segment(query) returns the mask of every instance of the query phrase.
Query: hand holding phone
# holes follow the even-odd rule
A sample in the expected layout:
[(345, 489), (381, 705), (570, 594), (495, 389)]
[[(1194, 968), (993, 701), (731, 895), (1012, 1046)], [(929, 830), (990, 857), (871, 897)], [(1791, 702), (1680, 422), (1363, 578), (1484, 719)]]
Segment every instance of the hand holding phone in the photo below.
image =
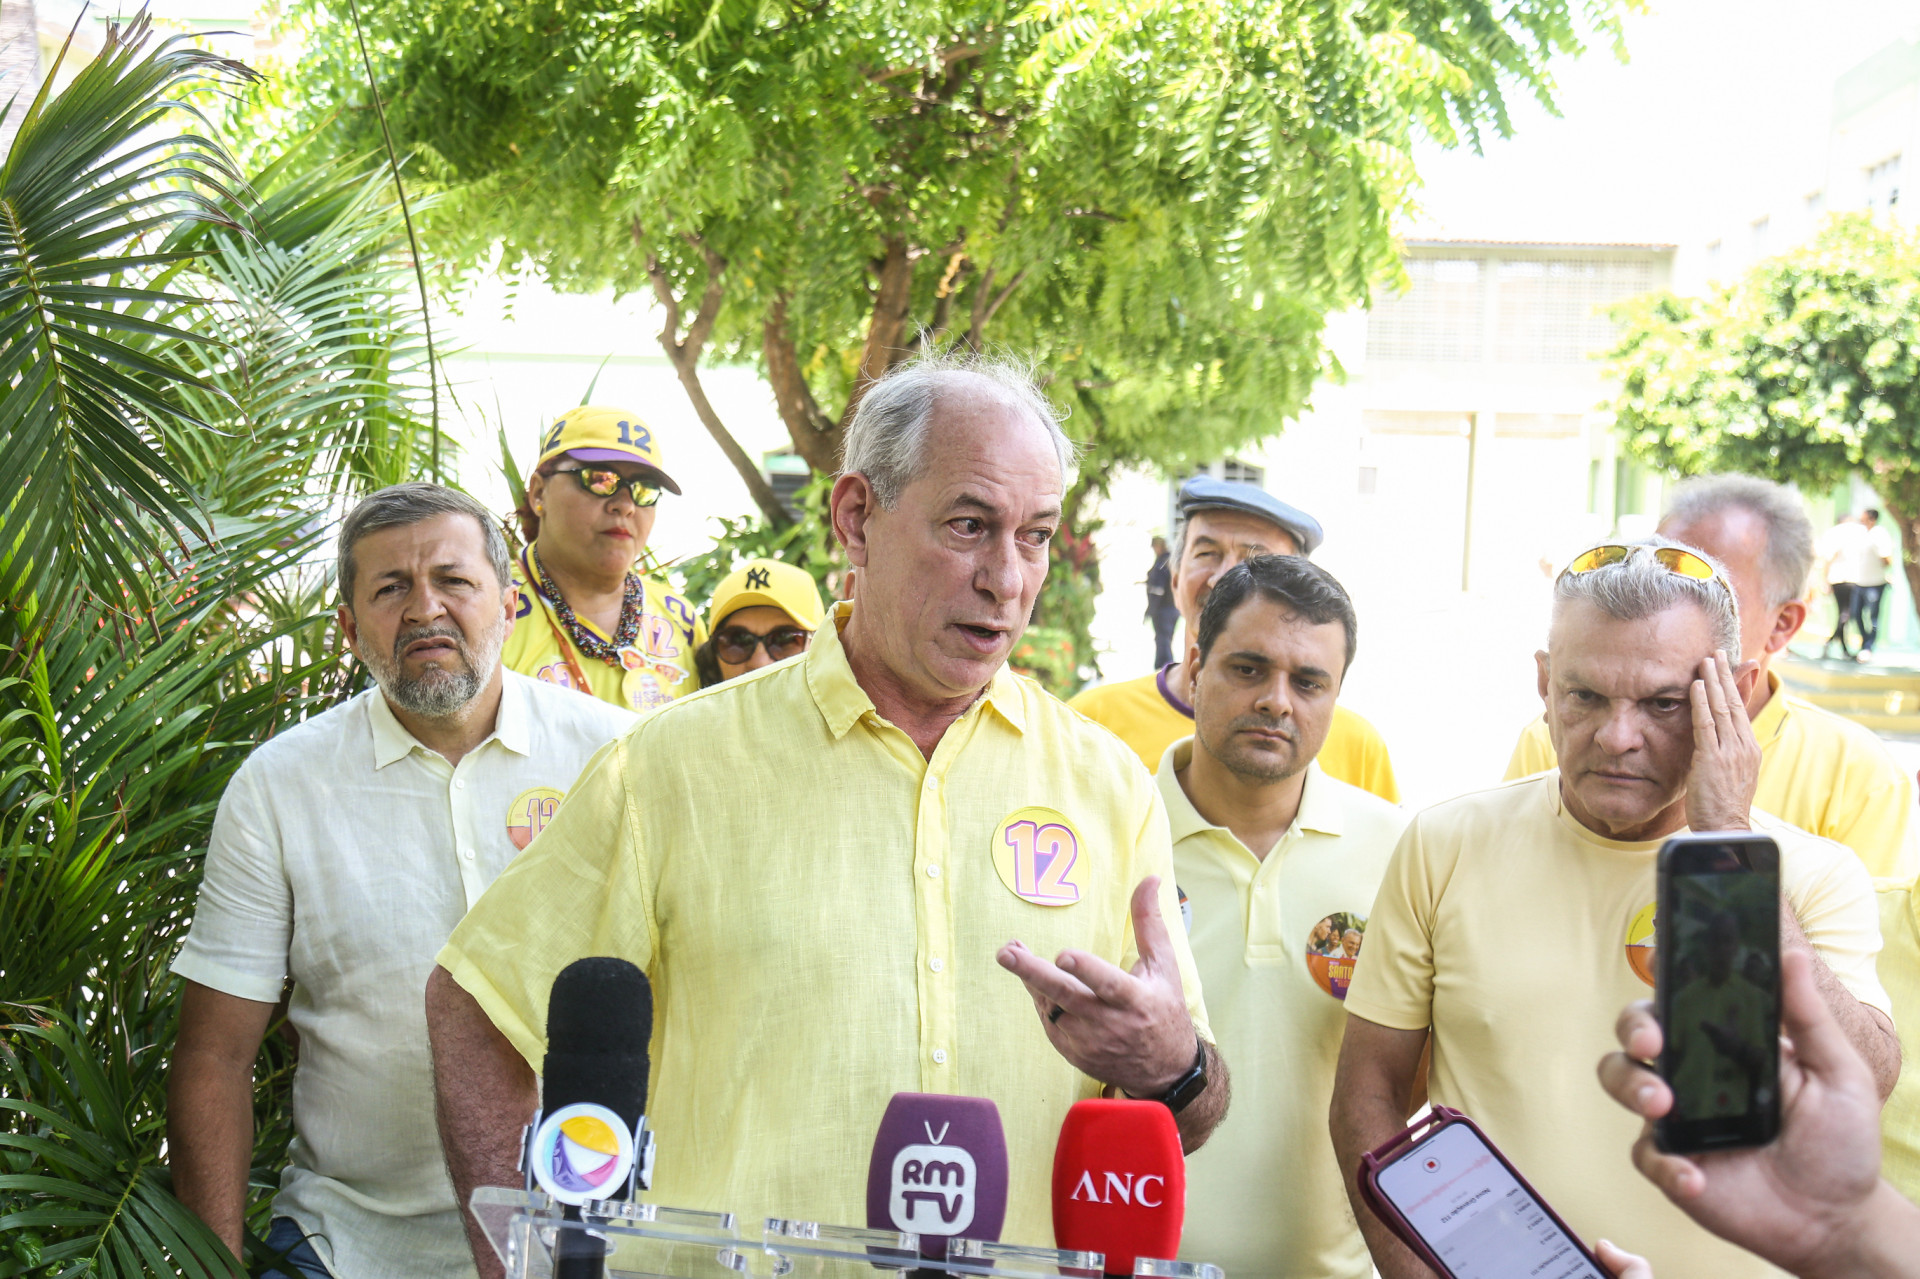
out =
[(1436, 1105), (1429, 1115), (1362, 1158), (1358, 1184), (1365, 1204), (1426, 1264), (1450, 1279), (1508, 1279), (1519, 1274), (1537, 1279), (1609, 1279), (1613, 1272), (1603, 1267), (1471, 1120), (1458, 1111)]
[(1775, 1139), (1780, 1123), (1779, 1062), (1780, 887), (1778, 846), (1767, 836), (1739, 831), (1675, 837), (1661, 848), (1658, 864), (1656, 1003), (1664, 1035), (1658, 1070), (1673, 1092), (1673, 1107), (1655, 1124), (1654, 1139), (1663, 1152), (1685, 1153), (1763, 1145)]

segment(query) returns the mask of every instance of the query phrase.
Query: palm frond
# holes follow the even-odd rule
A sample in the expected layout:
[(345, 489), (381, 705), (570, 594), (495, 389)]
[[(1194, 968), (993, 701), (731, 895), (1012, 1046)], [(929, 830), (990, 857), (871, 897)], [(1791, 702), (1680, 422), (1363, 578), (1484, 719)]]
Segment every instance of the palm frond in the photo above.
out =
[(0, 528), (0, 599), (20, 609), (86, 584), (98, 598), (113, 598), (169, 545), (205, 539), (208, 529), (192, 488), (157, 446), (160, 426), (193, 422), (169, 392), (188, 377), (152, 352), (155, 342), (205, 345), (214, 339), (148, 319), (146, 310), (170, 303), (152, 275), (183, 256), (148, 246), (173, 226), (193, 221), (233, 225), (239, 177), (220, 145), (194, 129), (199, 113), (176, 97), (204, 84), (253, 78), (243, 65), (168, 39), (148, 52), (153, 30), (144, 13), (124, 26), (109, 25), (103, 50), (59, 94), (42, 93), (27, 113), (0, 173), (0, 493), (16, 494)]

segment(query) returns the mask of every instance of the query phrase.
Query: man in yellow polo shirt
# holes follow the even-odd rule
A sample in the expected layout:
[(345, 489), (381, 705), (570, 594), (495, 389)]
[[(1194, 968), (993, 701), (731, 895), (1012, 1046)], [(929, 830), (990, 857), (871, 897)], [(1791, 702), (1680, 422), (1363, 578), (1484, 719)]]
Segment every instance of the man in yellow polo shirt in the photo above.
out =
[(1215, 582), (1186, 663), (1195, 706), (1195, 733), (1166, 752), (1157, 777), (1174, 841), (1174, 863), (1216, 1040), (1235, 1065), (1233, 1112), (1188, 1166), (1188, 1214), (1181, 1255), (1222, 1265), (1228, 1274), (1293, 1279), (1369, 1279), (1372, 1261), (1345, 1202), (1342, 1174), (1326, 1129), (1347, 993), (1377, 888), (1408, 816), (1399, 807), (1326, 775), (1313, 759), (1325, 739), (1358, 632), (1352, 602), (1331, 574), (1299, 556), (1261, 556), (1238, 565)]
[[(1872, 1067), (1882, 1095), (1892, 1088), (1900, 1063), (1886, 994), (1874, 975), (1880, 936), (1870, 878), (1848, 850), (1751, 809), (1760, 754), (1742, 705), (1755, 669), (1739, 662), (1738, 613), (1723, 571), (1685, 548), (1659, 538), (1651, 544), (1600, 546), (1575, 558), (1556, 582), (1548, 650), (1538, 655), (1538, 682), (1561, 768), (1446, 802), (1415, 815), (1394, 854), (1368, 924), (1365, 950), (1346, 1000), (1348, 1021), (1333, 1093), (1331, 1127), (1343, 1170), (1403, 1127), (1422, 1052), (1431, 1045), (1430, 1099), (1469, 1113), (1583, 1239), (1618, 1239), (1650, 1258), (1655, 1275), (1758, 1279), (1772, 1273), (1763, 1262), (1702, 1232), (1623, 1159), (1640, 1129), (1632, 1114), (1592, 1104), (1592, 1065), (1611, 1048), (1617, 1011), (1647, 989), (1642, 926), (1652, 918), (1657, 850), (1666, 838), (1684, 831), (1760, 830), (1780, 846), (1783, 948), (1813, 951), (1817, 982), (1849, 1040)], [(1364, 1208), (1348, 1185), (1382, 1279), (1425, 1277), (1428, 1271)]]
[[(1806, 586), (1814, 555), (1812, 529), (1800, 497), (1786, 488), (1751, 476), (1725, 475), (1687, 481), (1678, 488), (1660, 525), (1659, 534), (1702, 550), (1725, 565), (1739, 602), (1743, 662), (1756, 663), (1760, 673), (1746, 706), (1762, 753), (1755, 807), (1854, 850), (1872, 875), (1907, 880), (1920, 872), (1920, 831), (1910, 819), (1914, 803), (1912, 780), (1870, 730), (1780, 690), (1780, 677), (1768, 668), (1802, 626), (1807, 615)], [(1553, 768), (1556, 760), (1544, 721), (1536, 718), (1522, 733), (1505, 775), (1511, 780)]]
[(1914, 882), (1876, 881), (1883, 945), (1878, 964), (1879, 977), (1891, 997), (1894, 1022), (1899, 1031), (1902, 1051), (1902, 1073), (1882, 1112), (1883, 1175), (1909, 1199), (1920, 1203), (1920, 891)]
[[(1320, 524), (1313, 518), (1254, 485), (1196, 476), (1183, 485), (1178, 499), (1182, 522), (1174, 555), (1173, 596), (1183, 621), (1184, 644), (1190, 647), (1208, 593), (1221, 574), (1251, 556), (1265, 554), (1310, 555), (1324, 537)], [(1116, 734), (1131, 747), (1150, 771), (1157, 769), (1168, 745), (1194, 731), (1185, 663), (1178, 659), (1150, 675), (1086, 689), (1071, 699), (1070, 705)], [(1398, 803), (1399, 793), (1386, 747), (1374, 725), (1345, 707), (1337, 707), (1318, 763), (1331, 776)]]
[[(859, 403), (831, 501), (833, 525), (860, 577), (857, 601), (838, 605), (806, 654), (673, 701), (599, 755), (549, 826), (455, 930), (427, 987), (443, 1141), (456, 1185), (517, 1184), (518, 1135), (532, 1108), (553, 977), (582, 955), (623, 956), (645, 969), (655, 987), (651, 1101), (660, 1147), (652, 1198), (678, 1206), (856, 1224), (864, 1220), (867, 1156), (885, 1104), (899, 1090), (983, 1096), (999, 1105), (1011, 1159), (1005, 1239), (1039, 1245), (1051, 1239), (1049, 1187), (1056, 1134), (1071, 1105), (1108, 1085), (1170, 1106), (1189, 1146), (1197, 1148), (1225, 1109), (1225, 1070), (1213, 1048), (1177, 905), (1164, 812), (1155, 788), (1119, 743), (1004, 666), (1042, 585), (1072, 452), (1043, 395), (1021, 374), (987, 363), (911, 361), (874, 384)], [(490, 1247), (475, 1239), (482, 1274), (499, 1273)]]

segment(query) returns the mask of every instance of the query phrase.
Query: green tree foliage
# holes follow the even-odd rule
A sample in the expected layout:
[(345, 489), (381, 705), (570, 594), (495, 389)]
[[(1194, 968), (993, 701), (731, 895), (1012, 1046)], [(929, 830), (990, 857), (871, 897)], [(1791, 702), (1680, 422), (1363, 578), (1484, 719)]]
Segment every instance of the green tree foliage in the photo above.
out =
[[(0, 1007), (0, 1277), (242, 1274), (223, 1246), (171, 1197), (162, 1151), (165, 1084), (179, 989), (166, 970), (187, 925), (212, 816), (232, 771), (270, 733), (337, 698), (346, 676), (322, 612), (329, 587), (320, 551), (339, 502), (369, 487), (420, 474), (429, 450), (417, 309), (398, 250), (405, 236), (380, 165), (270, 165), (243, 182), (235, 161), (179, 104), (213, 78), (241, 77), (245, 69), (153, 35), (144, 18), (109, 30), (105, 48), (61, 93), (34, 102), (0, 176), (0, 467), (14, 482), (0, 511), (0, 545), (13, 553), (0, 582)], [(257, 1110), (256, 1189), (276, 1185), (288, 1138), (288, 1051), (276, 1038), (264, 1047)], [(264, 1229), (265, 1194), (255, 1203), (254, 1228)]]
[[(850, 4), (685, 0), (629, 5), (478, 0), (365, 0), (360, 4), (395, 133), (450, 196), (430, 236), (441, 256), (473, 263), (501, 245), (566, 289), (650, 291), (668, 313), (661, 341), (708, 428), (732, 445), (698, 382), (702, 355), (754, 360), (768, 377), (795, 449), (817, 470), (832, 470), (846, 415), (863, 385), (921, 345), (996, 345), (1030, 355), (1090, 450), (1087, 477), (1094, 487), (1124, 461), (1178, 467), (1278, 429), (1329, 365), (1320, 340), (1323, 315), (1365, 299), (1369, 283), (1396, 270), (1388, 224), (1413, 182), (1408, 146), (1417, 127), (1447, 140), (1507, 129), (1505, 88), (1547, 96), (1549, 57), (1579, 49), (1582, 31), (1614, 32), (1622, 0), (1420, 0), (1416, 3), (1129, 0), (855, 0)], [(365, 89), (346, 6), (317, 0), (317, 31), (297, 89), (309, 114), (370, 130)], [(785, 521), (752, 462), (732, 450), (769, 520)]]
[(1920, 231), (1859, 214), (1833, 218), (1809, 244), (1758, 264), (1746, 276), (1699, 299), (1658, 294), (1623, 307), (1624, 334), (1613, 358), (1621, 389), (1614, 406), (1618, 428), (1635, 456), (1682, 475), (1718, 470), (1751, 473), (1813, 489), (1828, 489), (1855, 471), (1866, 471), (1901, 533), (1909, 582), (1920, 599)]

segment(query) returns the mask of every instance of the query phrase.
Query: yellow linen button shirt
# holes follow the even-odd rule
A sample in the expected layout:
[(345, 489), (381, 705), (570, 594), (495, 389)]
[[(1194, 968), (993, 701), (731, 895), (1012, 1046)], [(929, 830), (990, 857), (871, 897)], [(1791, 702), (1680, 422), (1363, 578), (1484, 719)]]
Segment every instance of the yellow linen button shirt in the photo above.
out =
[[(1913, 781), (1870, 730), (1782, 690), (1778, 674), (1767, 672), (1772, 695), (1752, 726), (1762, 754), (1754, 807), (1809, 832), (1852, 848), (1873, 876), (1910, 880), (1920, 871), (1920, 833), (1910, 816), (1914, 804)], [(1558, 766), (1544, 719), (1537, 718), (1522, 731), (1505, 775), (1510, 781)]]
[(1369, 1279), (1372, 1261), (1351, 1213), (1328, 1127), (1335, 1067), (1346, 1022), (1343, 1001), (1354, 964), (1342, 942), (1349, 927), (1364, 935), (1368, 913), (1409, 814), (1309, 764), (1295, 822), (1264, 859), (1257, 858), (1228, 829), (1210, 824), (1188, 799), (1176, 774), (1192, 760), (1191, 738), (1169, 747), (1156, 778), (1168, 812), (1176, 877), (1192, 922), (1190, 941), (1205, 990), (1216, 1039), (1233, 1072), (1233, 1106), (1213, 1137), (1188, 1161), (1188, 1208), (1181, 1257), (1221, 1265), (1230, 1276), (1269, 1276), (1275, 1279)]
[[(650, 1113), (660, 1146), (652, 1202), (686, 1207), (864, 1225), (867, 1164), (880, 1116), (896, 1091), (986, 1096), (1000, 1107), (1012, 1167), (1004, 1239), (1034, 1245), (1051, 1241), (1050, 1172), (1058, 1130), (1070, 1105), (1099, 1089), (1053, 1050), (1025, 986), (995, 962), (997, 948), (1016, 937), (1044, 957), (1075, 946), (1127, 968), (1137, 961), (1128, 898), (1145, 875), (1163, 876), (1161, 903), (1194, 1021), (1205, 1035), (1205, 1012), (1179, 916), (1164, 812), (1156, 789), (1122, 746), (1026, 679), (1003, 670), (925, 759), (903, 731), (881, 718), (855, 679), (836, 632), (852, 610), (843, 603), (806, 654), (672, 702), (599, 754), (545, 832), (469, 913), (438, 958), (537, 1070), (544, 1048), (546, 1006), (555, 974), (583, 955), (623, 956), (648, 972), (655, 992)], [(1016, 895), (1017, 886), (1032, 896), (1078, 901), (1046, 906)]]
[(1920, 1201), (1920, 894), (1913, 883), (1878, 880), (1877, 884), (1883, 945), (1878, 962), (1879, 977), (1891, 997), (1893, 1019), (1900, 1036), (1903, 1060), (1901, 1075), (1882, 1112), (1883, 1174), (1907, 1199)]
[[(694, 667), (693, 650), (706, 639), (706, 624), (687, 600), (673, 593), (658, 578), (642, 577), (644, 594), (636, 646), (625, 651), (621, 667), (582, 654), (568, 638), (554, 608), (536, 588), (526, 549), (514, 561), (511, 574), (518, 593), (515, 626), (502, 652), (505, 668), (567, 689), (576, 687), (575, 670), (587, 681), (586, 693), (626, 710), (644, 711), (699, 688), (699, 677)], [(580, 618), (581, 623), (601, 639), (607, 639), (590, 620)]]
[[(1193, 735), (1192, 706), (1178, 699), (1165, 684), (1166, 669), (1136, 679), (1098, 685), (1075, 694), (1069, 705), (1117, 735), (1132, 749), (1147, 769), (1156, 770), (1164, 753), (1175, 741)], [(1397, 804), (1400, 796), (1387, 748), (1377, 729), (1368, 720), (1345, 707), (1336, 705), (1332, 723), (1317, 761), (1326, 774)]]

